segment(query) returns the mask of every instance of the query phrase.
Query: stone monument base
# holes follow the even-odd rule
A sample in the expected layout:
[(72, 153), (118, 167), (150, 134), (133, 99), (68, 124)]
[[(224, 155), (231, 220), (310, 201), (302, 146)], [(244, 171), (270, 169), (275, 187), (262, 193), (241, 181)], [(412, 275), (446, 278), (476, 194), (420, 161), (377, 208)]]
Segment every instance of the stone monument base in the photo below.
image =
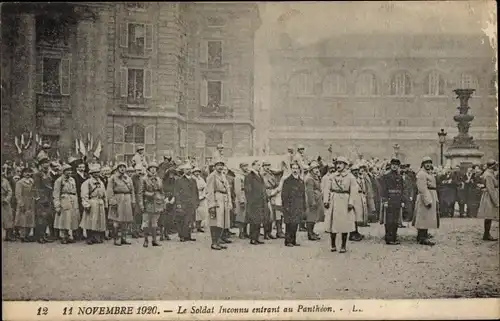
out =
[(485, 154), (477, 149), (459, 148), (455, 148), (457, 149), (452, 149), (448, 150), (445, 154), (446, 161), (446, 165), (451, 167), (460, 166), (464, 166), (480, 164), (481, 160), (484, 155)]

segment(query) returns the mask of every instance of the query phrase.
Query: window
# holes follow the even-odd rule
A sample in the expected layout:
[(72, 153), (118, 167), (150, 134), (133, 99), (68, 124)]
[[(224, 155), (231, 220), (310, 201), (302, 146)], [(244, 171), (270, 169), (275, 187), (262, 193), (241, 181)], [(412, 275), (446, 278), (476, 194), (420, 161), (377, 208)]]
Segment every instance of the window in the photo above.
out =
[(54, 47), (63, 47), (69, 45), (69, 30), (64, 23), (50, 17), (44, 16), (38, 16), (36, 19), (36, 39), (37, 45), (43, 46)]
[(208, 61), (207, 61), (209, 66), (216, 67), (220, 67), (222, 64), (222, 41), (208, 41), (207, 45)]
[(424, 82), (424, 91), (425, 95), (430, 96), (443, 96), (445, 92), (445, 86), (444, 79), (441, 74), (435, 71), (431, 71), (426, 78)]
[(496, 96), (497, 94), (497, 87), (496, 89), (497, 83), (497, 76), (495, 75), (493, 75), (490, 81), (489, 88), (489, 95), (492, 96)]
[(460, 88), (463, 89), (475, 89), (477, 90), (479, 86), (478, 85), (478, 79), (474, 75), (466, 73), (462, 73), (464, 74), (461, 74), (460, 84)]
[(122, 23), (121, 25), (120, 46), (128, 49), (127, 53), (133, 56), (143, 56), (148, 50), (152, 50), (153, 46), (153, 29), (151, 24), (129, 23)]
[(127, 103), (133, 105), (141, 105), (145, 103), (145, 98), (151, 98), (152, 96), (151, 90), (152, 74), (150, 69), (134, 69), (130, 68), (122, 67), (120, 73), (121, 71), (120, 88), (121, 96), (127, 98)]
[(289, 83), (290, 93), (293, 96), (309, 96), (314, 94), (314, 84), (313, 79), (311, 75), (306, 73), (299, 73), (301, 74), (296, 74), (292, 76)]
[(155, 125), (146, 126), (136, 123), (125, 127), (119, 124), (114, 124), (114, 131), (113, 135), (114, 143), (114, 151), (117, 161), (125, 161), (129, 164), (132, 158), (135, 154), (139, 146), (145, 146), (145, 154), (146, 154), (149, 160), (156, 154), (156, 129)]
[(37, 57), (35, 88), (37, 93), (51, 95), (70, 95), (70, 71), (71, 63), (69, 58), (46, 57), (41, 56)]
[(337, 73), (332, 73), (334, 74), (327, 75), (323, 81), (323, 96), (330, 96), (345, 95), (347, 92), (347, 88), (346, 81), (345, 77), (341, 74)]
[(359, 75), (355, 84), (355, 94), (358, 96), (370, 96), (377, 95), (378, 91), (377, 90), (377, 82), (376, 78), (374, 74), (370, 72), (364, 72)]
[(207, 20), (207, 25), (210, 27), (220, 27), (225, 25), (225, 21), (223, 18), (219, 17), (208, 17)]
[(407, 96), (411, 95), (411, 91), (412, 87), (411, 83), (411, 79), (408, 73), (404, 72), (399, 72), (392, 76), (391, 81), (391, 95), (396, 96)]
[(222, 82), (220, 81), (208, 81), (207, 84), (208, 102), (207, 107), (210, 108), (217, 108), (221, 105), (222, 95)]

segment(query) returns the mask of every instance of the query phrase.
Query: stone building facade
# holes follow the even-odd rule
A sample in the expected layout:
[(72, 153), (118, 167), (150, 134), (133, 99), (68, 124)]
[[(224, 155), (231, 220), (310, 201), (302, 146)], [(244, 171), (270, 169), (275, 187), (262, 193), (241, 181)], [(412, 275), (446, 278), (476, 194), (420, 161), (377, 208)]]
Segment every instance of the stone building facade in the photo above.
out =
[(130, 160), (138, 145), (144, 145), (148, 156), (158, 158), (167, 152), (182, 156), (194, 156), (202, 160), (211, 155), (217, 144), (224, 143), (228, 155), (248, 155), (252, 151), (253, 113), (253, 36), (260, 23), (257, 5), (249, 3), (170, 3), (166, 2), (124, 3), (67, 3), (21, 5), (11, 4), (2, 6), (2, 157), (15, 155), (14, 136), (31, 131), (50, 141), (63, 158), (75, 154), (75, 139), (85, 138), (90, 134), (94, 140), (102, 142), (101, 160)]
[[(492, 157), (498, 158), (496, 75), (495, 70), (495, 53), (484, 35), (437, 34), (433, 35), (383, 34), (352, 35), (334, 37), (313, 45), (302, 47), (295, 45), (291, 39), (283, 34), (279, 49), (270, 53), (270, 63), (272, 67), (271, 94), (268, 113), (270, 120), (266, 143), (271, 154), (284, 153), (287, 145), (304, 144), (311, 155), (321, 155), (327, 158), (337, 155), (345, 155), (355, 160), (361, 153), (365, 159), (373, 157), (388, 158), (395, 153), (405, 161), (417, 166), (424, 155), (429, 155), (438, 163), (440, 150), (437, 132), (443, 127), (448, 133), (447, 138), (450, 144), (457, 131), (453, 116), (458, 113), (456, 109), (459, 103), (452, 91), (457, 88), (475, 88), (476, 92), (470, 102), (471, 112), (475, 117), (470, 131), (485, 153), (485, 159)], [(327, 150), (331, 143), (333, 151), (331, 156)]]

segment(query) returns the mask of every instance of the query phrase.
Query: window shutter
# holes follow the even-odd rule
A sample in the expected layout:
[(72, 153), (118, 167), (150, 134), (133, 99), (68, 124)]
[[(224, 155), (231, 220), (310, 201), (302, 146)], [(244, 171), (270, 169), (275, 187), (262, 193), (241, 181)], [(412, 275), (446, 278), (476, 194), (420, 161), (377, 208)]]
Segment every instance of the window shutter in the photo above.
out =
[(122, 47), (127, 48), (129, 40), (128, 39), (128, 23), (121, 23), (120, 26), (120, 47)]
[(146, 24), (145, 27), (145, 49), (148, 50), (152, 50), (153, 48), (153, 26), (150, 24)]
[(61, 94), (64, 95), (69, 95), (70, 93), (70, 81), (71, 65), (71, 61), (69, 57), (66, 57), (61, 60), (60, 69), (60, 86)]
[(155, 144), (156, 142), (156, 126), (154, 125), (150, 125), (145, 128), (145, 144)]
[(200, 62), (205, 63), (209, 62), (208, 61), (208, 42), (204, 40), (201, 40), (200, 43)]
[(126, 67), (121, 67), (120, 70), (120, 96), (123, 97), (127, 97), (128, 95), (128, 68)]
[(405, 81), (405, 85), (404, 94), (407, 95), (411, 95), (411, 80), (409, 75), (407, 74), (405, 74), (404, 77)]
[(115, 123), (113, 129), (113, 135), (114, 143), (123, 143), (125, 134), (124, 128), (122, 125), (118, 124)]
[(227, 85), (226, 87), (223, 81), (220, 81), (221, 85), (220, 84), (221, 96), (221, 106), (226, 106), (227, 104)]
[(206, 107), (208, 103), (208, 83), (206, 79), (203, 79), (200, 85), (201, 86), (200, 91), (200, 104), (202, 107)]
[(445, 85), (444, 78), (440, 75), (438, 76), (439, 82), (438, 86), (439, 92), (438, 90), (438, 95), (444, 95), (444, 89)]
[(40, 55), (36, 57), (36, 68), (35, 87), (35, 92), (38, 93), (43, 93), (43, 56), (40, 56)]
[(152, 98), (152, 70), (150, 69), (145, 69), (144, 72), (144, 97), (147, 98)]

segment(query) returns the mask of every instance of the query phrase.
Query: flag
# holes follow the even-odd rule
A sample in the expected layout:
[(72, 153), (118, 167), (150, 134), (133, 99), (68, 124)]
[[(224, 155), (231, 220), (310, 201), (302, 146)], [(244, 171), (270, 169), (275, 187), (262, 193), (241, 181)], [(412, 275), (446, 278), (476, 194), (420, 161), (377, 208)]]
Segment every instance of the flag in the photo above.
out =
[(75, 139), (75, 149), (77, 156), (79, 153), (79, 148), (80, 150), (79, 146), (78, 139)]
[(101, 149), (102, 151), (101, 143), (99, 140), (95, 151), (94, 152), (94, 156), (98, 158), (100, 157)]
[(91, 149), (91, 138), (90, 133), (88, 133), (87, 138), (87, 151), (90, 151)]
[(15, 138), (15, 145), (17, 149), (19, 154), (23, 153), (22, 152), (22, 151), (19, 145), (19, 141), (17, 135)]
[(83, 155), (87, 154), (86, 153), (85, 145), (84, 144), (82, 140), (80, 138), (80, 153)]
[(90, 146), (89, 150), (92, 150), (94, 146), (94, 142), (93, 137), (92, 135), (90, 138)]
[(25, 143), (24, 140), (24, 134), (22, 134), (21, 137), (21, 147), (23, 147)]

